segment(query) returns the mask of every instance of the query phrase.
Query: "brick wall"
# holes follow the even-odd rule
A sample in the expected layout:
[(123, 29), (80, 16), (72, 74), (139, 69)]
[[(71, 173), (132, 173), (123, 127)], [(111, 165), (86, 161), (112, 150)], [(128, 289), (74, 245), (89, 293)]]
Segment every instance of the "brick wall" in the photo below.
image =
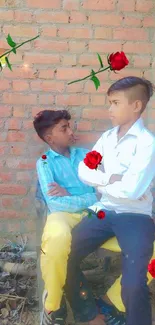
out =
[[(45, 148), (44, 144), (38, 139), (33, 130), (32, 123), (33, 117), (37, 112), (46, 108), (51, 109), (67, 108), (71, 111), (80, 137), (80, 143), (91, 146), (98, 138), (101, 132), (108, 127), (107, 113), (106, 90), (110, 83), (119, 78), (129, 74), (146, 77), (155, 82), (155, 0), (149, 0), (50, 0), (0, 0), (0, 19), (1, 25), (0, 48), (6, 48), (5, 37), (9, 32), (15, 40), (21, 41), (34, 36), (39, 33), (41, 37), (32, 43), (24, 46), (16, 55), (11, 55), (11, 60), (14, 64), (13, 73), (6, 69), (1, 73), (0, 82), (0, 152), (1, 156), (0, 163), (0, 233), (19, 232), (29, 234), (30, 244), (35, 245), (35, 221), (34, 194), (36, 177), (35, 172), (35, 162)], [(96, 52), (100, 53), (105, 63), (108, 52), (124, 50), (130, 61), (130, 66), (118, 74), (107, 72), (101, 75), (101, 88), (96, 92), (91, 82), (76, 84), (68, 86), (67, 81), (85, 76), (91, 69), (98, 69), (98, 63)], [(155, 131), (155, 99), (150, 105), (145, 115), (146, 123), (151, 130)]]

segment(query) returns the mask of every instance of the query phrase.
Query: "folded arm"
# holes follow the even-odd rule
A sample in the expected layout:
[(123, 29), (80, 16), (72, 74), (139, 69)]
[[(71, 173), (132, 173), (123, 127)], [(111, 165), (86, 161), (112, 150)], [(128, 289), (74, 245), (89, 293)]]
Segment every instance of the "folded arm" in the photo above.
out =
[(137, 152), (129, 168), (122, 178), (121, 181), (116, 181), (115, 183), (107, 185), (105, 188), (101, 187), (98, 187), (98, 191), (103, 194), (105, 193), (105, 192), (112, 196), (116, 198), (124, 198), (134, 200), (136, 200), (142, 197), (150, 185), (155, 175), (155, 142), (153, 142), (153, 143), (147, 146), (146, 145), (142, 146), (139, 148), (137, 148)]
[(75, 196), (77, 195), (71, 196), (72, 195), (67, 196), (67, 195), (62, 197), (52, 196), (48, 194), (49, 190), (49, 184), (55, 182), (51, 169), (47, 164), (44, 165), (42, 161), (38, 160), (37, 165), (37, 171), (38, 177), (42, 192), (47, 204), (50, 211), (51, 212), (57, 211), (72, 212), (78, 212), (87, 208), (92, 205), (97, 201), (96, 194), (94, 193), (87, 193), (83, 195)]
[[(78, 172), (79, 178), (85, 183), (91, 186), (104, 186), (107, 184), (108, 184), (110, 176), (112, 176), (100, 170), (100, 168), (97, 170), (93, 170), (86, 166), (84, 162), (82, 160), (79, 165)], [(103, 146), (104, 142), (104, 134), (97, 142), (95, 146), (94, 146), (92, 150), (94, 150), (98, 152), (103, 156), (104, 156)], [(103, 168), (104, 171), (104, 166), (102, 166)]]

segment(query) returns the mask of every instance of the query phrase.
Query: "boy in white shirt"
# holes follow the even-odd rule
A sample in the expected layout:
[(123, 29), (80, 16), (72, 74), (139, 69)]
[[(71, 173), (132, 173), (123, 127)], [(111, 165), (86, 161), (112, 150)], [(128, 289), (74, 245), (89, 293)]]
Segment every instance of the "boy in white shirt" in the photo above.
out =
[[(72, 250), (68, 264), (68, 275), (66, 285), (66, 292), (75, 314), (79, 316), (79, 321), (86, 322), (91, 320), (91, 323), (98, 324), (98, 320), (96, 319), (97, 309), (87, 282), (80, 270), (80, 264), (81, 260), (96, 249), (108, 239), (114, 236), (116, 236), (122, 251), (122, 297), (126, 310), (126, 325), (151, 325), (151, 309), (149, 293), (146, 276), (148, 264), (153, 252), (153, 243), (155, 236), (155, 228), (152, 216), (152, 203), (153, 199), (150, 190), (150, 186), (155, 175), (155, 137), (144, 127), (141, 115), (153, 93), (153, 85), (147, 80), (135, 77), (127, 77), (116, 82), (111, 86), (107, 92), (110, 104), (109, 114), (114, 128), (104, 133), (98, 141), (93, 149), (100, 153), (103, 157), (102, 164), (104, 168), (104, 173), (100, 170), (91, 170), (82, 161), (79, 166), (79, 176), (81, 180), (90, 185), (95, 186), (102, 195), (101, 200), (91, 207), (92, 214), (92, 218), (85, 217), (82, 222), (73, 229), (72, 236)], [(80, 282), (84, 282), (87, 295), (87, 299), (83, 303), (80, 303)], [(96, 212), (102, 209), (105, 213), (105, 218), (101, 220), (97, 218)], [(121, 321), (116, 324), (121, 324)]]

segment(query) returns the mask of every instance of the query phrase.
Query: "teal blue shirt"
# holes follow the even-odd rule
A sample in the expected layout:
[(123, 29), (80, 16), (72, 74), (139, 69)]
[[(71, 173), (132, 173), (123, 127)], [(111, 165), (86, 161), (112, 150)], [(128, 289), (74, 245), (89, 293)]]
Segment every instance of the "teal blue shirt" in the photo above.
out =
[[(47, 204), (48, 208), (50, 212), (62, 211), (69, 212), (80, 212), (84, 210), (95, 203), (97, 199), (94, 188), (89, 186), (85, 184), (79, 179), (78, 174), (78, 167), (79, 163), (83, 160), (88, 150), (82, 148), (78, 148), (72, 147), (70, 150), (70, 159), (62, 155), (57, 153), (50, 149), (45, 154), (47, 158), (45, 161), (41, 157), (37, 162), (37, 172), (39, 181), (44, 198)], [(47, 193), (49, 189), (48, 184), (54, 182), (56, 182), (62, 187), (66, 189), (70, 194), (70, 196), (59, 197), (49, 196)]]

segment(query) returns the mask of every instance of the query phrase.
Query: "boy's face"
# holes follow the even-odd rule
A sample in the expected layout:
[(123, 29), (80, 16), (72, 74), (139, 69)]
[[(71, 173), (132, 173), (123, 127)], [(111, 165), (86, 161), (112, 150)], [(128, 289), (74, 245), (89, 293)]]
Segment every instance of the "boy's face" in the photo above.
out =
[(127, 92), (123, 91), (118, 91), (111, 93), (108, 97), (110, 103), (109, 114), (110, 118), (112, 122), (113, 126), (118, 126), (124, 125), (128, 123), (133, 122), (137, 119), (138, 116), (140, 116), (140, 111), (142, 107), (142, 103), (139, 101), (129, 101)]
[(64, 119), (57, 124), (53, 127), (49, 128), (44, 138), (45, 138), (45, 140), (51, 147), (66, 148), (73, 145), (75, 141), (74, 139), (74, 135), (72, 130), (70, 127), (69, 121), (68, 121)]

